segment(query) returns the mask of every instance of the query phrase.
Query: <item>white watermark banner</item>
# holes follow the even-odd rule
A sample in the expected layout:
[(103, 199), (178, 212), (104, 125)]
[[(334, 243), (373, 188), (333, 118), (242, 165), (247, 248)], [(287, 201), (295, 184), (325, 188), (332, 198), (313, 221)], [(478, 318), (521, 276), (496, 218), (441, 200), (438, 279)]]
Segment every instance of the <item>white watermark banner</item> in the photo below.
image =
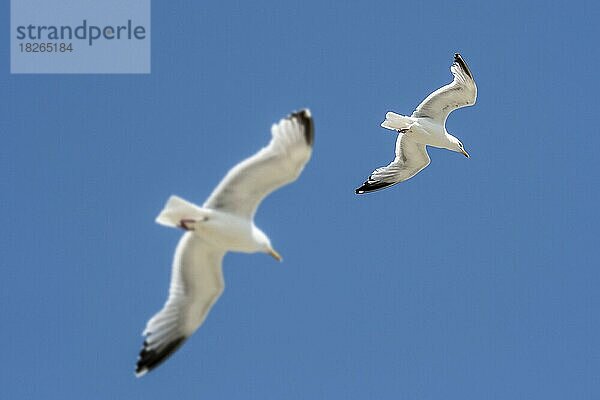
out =
[(11, 0), (11, 73), (150, 73), (151, 34), (150, 27), (150, 0)]

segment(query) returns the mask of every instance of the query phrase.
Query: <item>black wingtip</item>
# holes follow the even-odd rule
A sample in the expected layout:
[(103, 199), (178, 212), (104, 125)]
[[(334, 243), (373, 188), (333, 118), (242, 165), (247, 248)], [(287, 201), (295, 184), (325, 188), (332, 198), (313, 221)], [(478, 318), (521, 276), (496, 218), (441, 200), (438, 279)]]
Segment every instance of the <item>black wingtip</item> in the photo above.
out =
[(398, 182), (393, 182), (371, 181), (367, 181), (362, 184), (363, 185), (355, 190), (356, 195), (357, 194), (364, 194), (374, 192), (388, 187), (393, 185), (397, 183)]
[(145, 340), (142, 350), (140, 352), (136, 367), (135, 373), (137, 377), (140, 377), (152, 370), (162, 363), (180, 347), (186, 341), (186, 337), (182, 336), (170, 342), (159, 350), (154, 349), (150, 350), (147, 349), (148, 344)]
[(455, 53), (454, 57), (454, 61), (459, 64), (461, 68), (465, 71), (470, 78), (473, 79), (473, 77), (470, 70), (468, 66), (464, 60), (460, 53)]
[(295, 118), (301, 123), (304, 128), (304, 132), (306, 141), (309, 146), (312, 146), (314, 141), (314, 123), (309, 109), (302, 109), (302, 110), (295, 112), (290, 115), (290, 118)]

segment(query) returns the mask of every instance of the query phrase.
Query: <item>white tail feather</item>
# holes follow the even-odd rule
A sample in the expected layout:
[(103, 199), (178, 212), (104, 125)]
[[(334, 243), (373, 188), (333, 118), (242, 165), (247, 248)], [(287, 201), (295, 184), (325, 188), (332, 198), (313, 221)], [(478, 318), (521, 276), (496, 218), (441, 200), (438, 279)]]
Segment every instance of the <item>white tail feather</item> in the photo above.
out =
[(185, 219), (198, 220), (204, 219), (207, 215), (207, 211), (204, 209), (177, 196), (172, 195), (168, 200), (163, 209), (157, 217), (155, 221), (159, 224), (170, 227), (179, 227), (181, 220)]
[(391, 112), (386, 113), (386, 120), (382, 122), (381, 126), (387, 129), (394, 130), (406, 129), (410, 129), (413, 123), (415, 122), (413, 118), (405, 116)]

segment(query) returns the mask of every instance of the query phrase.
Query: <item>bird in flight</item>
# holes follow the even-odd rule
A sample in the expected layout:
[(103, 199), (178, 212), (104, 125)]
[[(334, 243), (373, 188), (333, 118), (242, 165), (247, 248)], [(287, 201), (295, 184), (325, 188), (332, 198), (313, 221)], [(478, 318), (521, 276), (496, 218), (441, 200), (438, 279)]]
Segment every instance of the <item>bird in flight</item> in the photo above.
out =
[(222, 270), (222, 260), (227, 251), (250, 253), (265, 252), (281, 262), (281, 256), (273, 249), (269, 237), (255, 225), (253, 219), (258, 206), (265, 197), (275, 190), (297, 179), (311, 156), (314, 137), (314, 126), (310, 111), (305, 109), (286, 117), (271, 127), (271, 142), (255, 154), (239, 163), (228, 172), (201, 207), (172, 195), (155, 221), (165, 226), (182, 228), (185, 232), (176, 247), (172, 268), (168, 299), (162, 309), (149, 320), (143, 333), (145, 338), (137, 363), (135, 373), (139, 377), (158, 366), (174, 352), (199, 328), (224, 289), (224, 282)]
[(456, 109), (474, 105), (477, 97), (477, 88), (471, 72), (461, 55), (456, 53), (450, 69), (454, 77), (453, 81), (430, 94), (426, 99), (421, 102), (411, 116), (405, 116), (392, 112), (388, 112), (381, 126), (398, 132), (395, 151), (395, 159), (386, 166), (375, 169), (361, 187), (356, 189), (356, 194), (362, 194), (377, 191), (409, 179), (429, 165), (430, 161), (426, 146), (442, 148), (461, 153), (468, 158), (469, 156), (460, 140), (446, 131), (445, 125), (448, 115)]

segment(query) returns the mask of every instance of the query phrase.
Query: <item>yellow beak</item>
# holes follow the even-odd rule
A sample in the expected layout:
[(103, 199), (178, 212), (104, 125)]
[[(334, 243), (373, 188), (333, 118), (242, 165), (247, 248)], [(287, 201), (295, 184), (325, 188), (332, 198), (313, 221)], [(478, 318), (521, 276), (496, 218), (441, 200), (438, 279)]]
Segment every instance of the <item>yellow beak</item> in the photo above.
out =
[(269, 256), (270, 255), (278, 261), (280, 261), (280, 263), (283, 259), (281, 255), (278, 252), (271, 248), (268, 252)]
[(461, 149), (461, 152), (465, 157), (470, 158), (470, 155), (463, 149)]

